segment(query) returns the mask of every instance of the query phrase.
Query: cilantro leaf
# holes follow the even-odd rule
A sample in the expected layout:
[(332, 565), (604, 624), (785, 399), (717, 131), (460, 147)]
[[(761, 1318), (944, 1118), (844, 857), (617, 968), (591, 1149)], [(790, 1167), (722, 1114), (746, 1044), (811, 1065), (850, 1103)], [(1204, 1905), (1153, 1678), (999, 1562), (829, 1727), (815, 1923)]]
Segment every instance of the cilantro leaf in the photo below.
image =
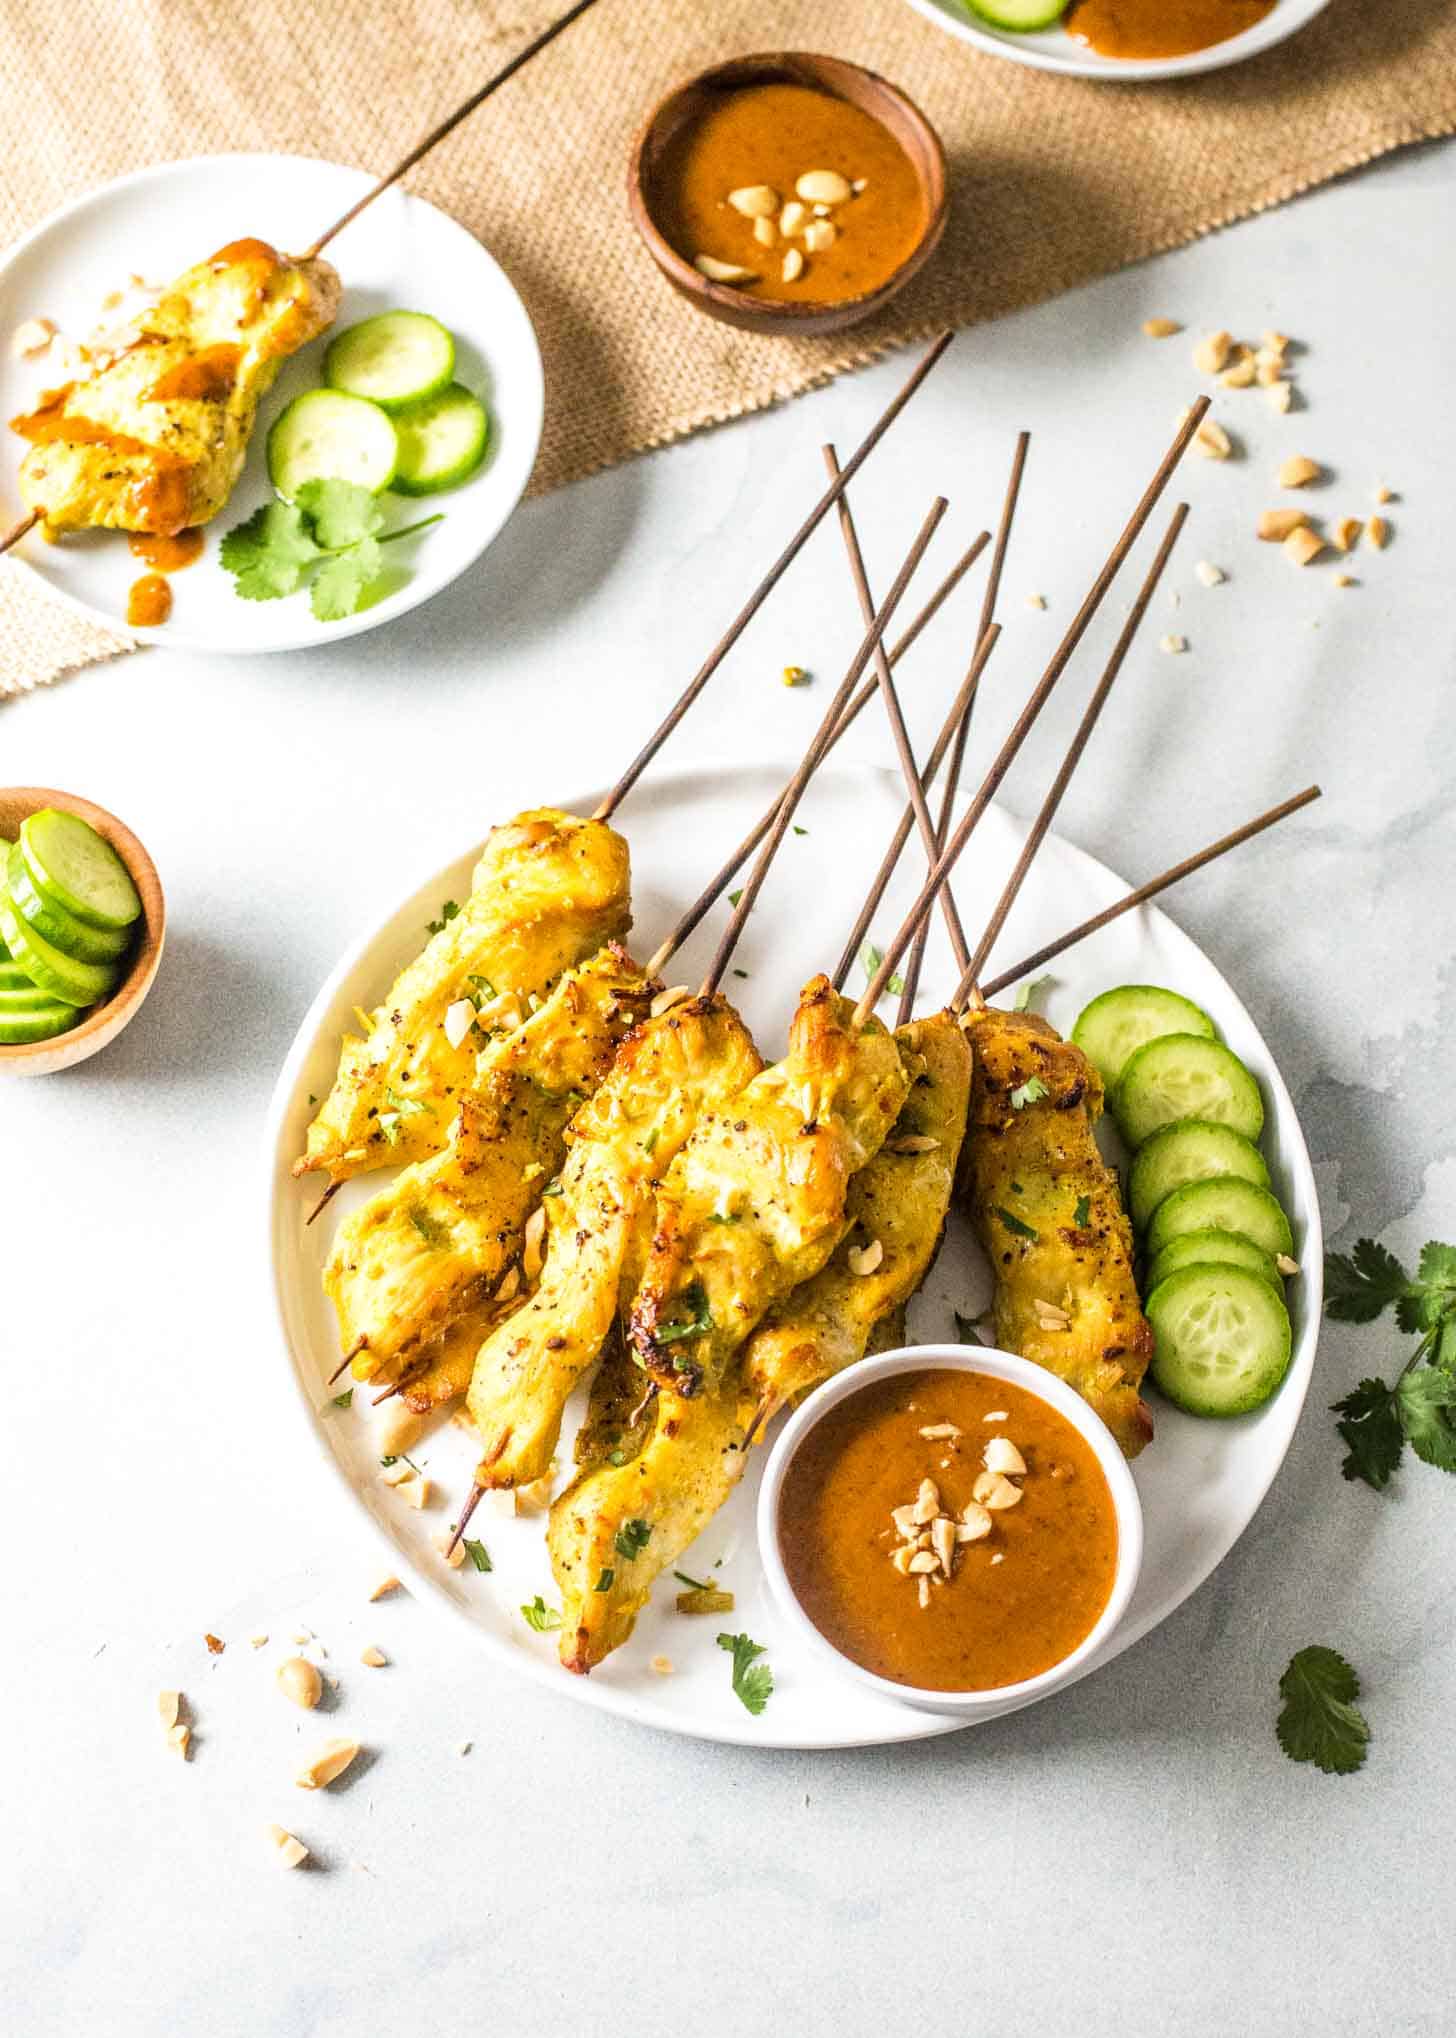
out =
[(443, 930), (444, 926), (457, 917), (460, 911), (459, 903), (452, 899), (447, 899), (442, 905), (438, 919), (427, 922), (427, 930), (432, 936)]
[(547, 1606), (539, 1593), (530, 1604), (521, 1604), (520, 1611), (527, 1623), (535, 1632), (546, 1633), (561, 1628), (562, 1616), (559, 1610)]
[(1013, 1109), (1019, 1112), (1028, 1105), (1039, 1101), (1048, 1094), (1048, 1086), (1039, 1076), (1033, 1075), (1023, 1084), (1012, 1089), (1010, 1093), (1010, 1102)]
[(756, 1716), (762, 1713), (774, 1688), (772, 1672), (766, 1664), (758, 1664), (754, 1661), (764, 1653), (764, 1645), (756, 1644), (746, 1633), (732, 1634), (724, 1632), (717, 1636), (718, 1646), (733, 1655), (732, 1689), (749, 1712)]
[(463, 1538), (462, 1545), (477, 1572), (490, 1573), (493, 1569), (492, 1561), (482, 1541), (477, 1539)]
[(380, 577), (383, 563), (379, 545), (373, 537), (364, 537), (349, 547), (325, 557), (313, 577), (310, 589), (310, 608), (316, 619), (324, 622), (340, 620), (357, 612), (365, 603), (371, 589)]
[(1439, 1368), (1425, 1366), (1405, 1371), (1395, 1389), (1395, 1401), (1406, 1438), (1420, 1459), (1448, 1472), (1456, 1472), (1456, 1380)]
[(603, 1567), (600, 1572), (594, 1588), (597, 1593), (605, 1593), (611, 1588), (615, 1575), (615, 1567)]
[(1279, 1691), (1285, 1702), (1275, 1728), (1281, 1748), (1294, 1761), (1311, 1761), (1326, 1773), (1349, 1774), (1363, 1766), (1370, 1735), (1368, 1724), (1353, 1702), (1359, 1695), (1359, 1680), (1348, 1662), (1332, 1648), (1315, 1645), (1298, 1650), (1279, 1680)]
[(384, 524), (384, 510), (375, 496), (359, 484), (336, 478), (314, 478), (299, 486), (295, 500), (298, 507), (313, 523), (315, 537), (320, 545), (331, 551), (356, 545), (360, 540), (374, 536)]
[(1388, 1305), (1399, 1300), (1410, 1289), (1409, 1277), (1393, 1253), (1369, 1238), (1359, 1240), (1350, 1255), (1327, 1253), (1325, 1265), (1325, 1313), (1333, 1320), (1354, 1323), (1374, 1321)]
[(1377, 1491), (1385, 1489), (1402, 1456), (1403, 1434), (1393, 1392), (1382, 1380), (1367, 1377), (1350, 1393), (1331, 1407), (1345, 1418), (1336, 1427), (1349, 1452), (1342, 1464), (1343, 1477), (1352, 1481), (1360, 1478)]
[(1422, 1248), (1417, 1280), (1410, 1284), (1410, 1292), (1398, 1300), (1396, 1312), (1399, 1328), (1413, 1334), (1422, 1334), (1442, 1329), (1449, 1319), (1456, 1318), (1456, 1247), (1431, 1241)]
[(345, 1410), (351, 1408), (354, 1390), (351, 1386), (350, 1388), (332, 1398), (332, 1407)]
[(653, 1332), (653, 1343), (659, 1346), (703, 1335), (715, 1328), (706, 1292), (701, 1283), (695, 1280), (682, 1292), (681, 1301), (693, 1313), (685, 1320), (658, 1324)]
[(302, 512), (293, 505), (275, 501), (258, 510), (254, 515), (225, 534), (218, 555), (225, 570), (235, 575), (237, 594), (245, 600), (269, 600), (289, 595), (299, 587), (306, 567), (321, 556), (320, 548), (308, 532)]
[(711, 1582), (697, 1579), (675, 1568), (673, 1575), (685, 1586), (692, 1590), (703, 1592), (713, 1589)]
[[(865, 941), (860, 953), (860, 961), (868, 982), (873, 980), (884, 959), (884, 952), (872, 943)], [(884, 993), (895, 995), (902, 993), (905, 987), (903, 978), (897, 971), (887, 979), (883, 989)]]
[(1045, 975), (1038, 978), (1029, 980), (1018, 987), (1012, 998), (1011, 1009), (1019, 1012), (1033, 1009), (1032, 1000), (1038, 996), (1056, 980), (1050, 975)]
[(1091, 1203), (1091, 1197), (1085, 1194), (1078, 1199), (1074, 1214), (1074, 1225), (1078, 1230), (1085, 1228), (1090, 1221)]
[(637, 1557), (651, 1539), (652, 1525), (642, 1518), (630, 1518), (618, 1529), (614, 1537), (614, 1546), (619, 1555), (630, 1561)]
[(740, 902), (743, 896), (744, 888), (740, 888), (730, 891), (727, 895), (730, 905), (736, 909)]
[(1039, 1232), (1002, 1206), (993, 1206), (1006, 1228), (1014, 1234), (1035, 1242), (1039, 1241)]

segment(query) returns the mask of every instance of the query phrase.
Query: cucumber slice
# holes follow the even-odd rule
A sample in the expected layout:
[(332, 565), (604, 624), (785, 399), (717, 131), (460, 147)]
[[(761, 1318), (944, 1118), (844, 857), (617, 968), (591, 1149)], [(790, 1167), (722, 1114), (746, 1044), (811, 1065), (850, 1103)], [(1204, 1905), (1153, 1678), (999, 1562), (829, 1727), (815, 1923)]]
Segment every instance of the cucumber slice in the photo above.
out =
[(33, 883), (19, 846), (12, 849), (5, 868), (5, 881), (12, 905), (33, 930), (66, 954), (85, 962), (115, 961), (130, 943), (130, 930), (91, 927), (43, 894)]
[(1227, 1417), (1246, 1413), (1268, 1401), (1287, 1372), (1292, 1348), (1291, 1324), (1282, 1297), (1256, 1273), (1227, 1264), (1193, 1264), (1170, 1274), (1150, 1295), (1144, 1309), (1156, 1339), (1150, 1373), (1167, 1398), (1196, 1416)]
[(484, 461), (488, 437), (488, 414), (478, 398), (457, 382), (398, 417), (399, 459), (392, 486), (400, 495), (423, 496), (452, 488), (467, 479)]
[(1170, 1034), (1147, 1043), (1131, 1057), (1110, 1099), (1111, 1111), (1127, 1145), (1136, 1150), (1159, 1129), (1182, 1119), (1194, 1118), (1228, 1125), (1252, 1141), (1258, 1141), (1265, 1114), (1258, 1084), (1242, 1062), (1223, 1043), (1196, 1035)]
[(433, 396), (453, 382), (456, 346), (449, 330), (428, 314), (404, 310), (382, 313), (351, 326), (332, 340), (324, 359), (324, 380), (330, 387), (372, 401), (390, 413)]
[(1074, 1025), (1070, 1038), (1094, 1065), (1109, 1092), (1115, 1087), (1133, 1054), (1153, 1039), (1172, 1033), (1217, 1037), (1212, 1019), (1191, 1001), (1158, 986), (1130, 985), (1106, 991), (1086, 1006)]
[(49, 900), (88, 926), (114, 930), (129, 927), (141, 914), (141, 901), (124, 863), (113, 847), (79, 816), (47, 808), (29, 816), (20, 828), (19, 845), (32, 883)]
[(0, 961), (0, 993), (8, 991), (32, 988), (32, 981), (20, 965), (8, 957)]
[(1148, 1266), (1144, 1289), (1148, 1294), (1171, 1273), (1190, 1264), (1228, 1264), (1240, 1266), (1268, 1281), (1282, 1294), (1282, 1281), (1274, 1257), (1254, 1241), (1239, 1233), (1205, 1228), (1172, 1239)]
[(1197, 1119), (1176, 1121), (1153, 1135), (1137, 1152), (1129, 1174), (1129, 1213), (1138, 1232), (1146, 1228), (1160, 1202), (1186, 1183), (1212, 1177), (1237, 1177), (1267, 1188), (1268, 1168), (1258, 1148), (1231, 1127)]
[(23, 984), (0, 987), (0, 1014), (24, 1013), (51, 1006), (56, 1002), (49, 994), (27, 979)]
[(1173, 1239), (1204, 1228), (1238, 1232), (1273, 1256), (1292, 1254), (1293, 1241), (1288, 1219), (1270, 1190), (1236, 1178), (1214, 1178), (1190, 1183), (1172, 1193), (1157, 1208), (1148, 1229), (1144, 1251), (1152, 1262)]
[(49, 1002), (25, 1012), (0, 1010), (0, 1045), (26, 1045), (53, 1038), (72, 1027), (81, 1016), (76, 1008), (68, 1004)]
[(7, 892), (0, 892), (0, 934), (33, 983), (59, 1002), (76, 1007), (91, 1006), (109, 994), (119, 973), (114, 965), (87, 963), (66, 955), (32, 930), (16, 911)]
[[(10, 851), (16, 844), (11, 840), (0, 835), (0, 870), (3, 870)], [(4, 942), (0, 939), (0, 964), (5, 963), (9, 958), (9, 951)]]
[(997, 27), (1015, 32), (1027, 32), (1046, 28), (1055, 24), (1065, 12), (1069, 0), (966, 0), (969, 12)]
[(394, 424), (377, 405), (333, 389), (318, 389), (296, 398), (274, 423), (267, 440), (268, 473), (276, 492), (286, 500), (293, 500), (302, 484), (312, 479), (345, 479), (378, 494), (392, 483), (400, 450)]

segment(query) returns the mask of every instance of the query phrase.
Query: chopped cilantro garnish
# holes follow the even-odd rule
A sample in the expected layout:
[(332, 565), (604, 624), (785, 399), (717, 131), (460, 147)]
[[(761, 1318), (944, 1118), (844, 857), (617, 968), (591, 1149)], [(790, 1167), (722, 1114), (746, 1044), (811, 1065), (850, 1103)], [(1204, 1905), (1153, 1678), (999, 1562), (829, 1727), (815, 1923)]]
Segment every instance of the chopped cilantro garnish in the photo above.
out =
[(1074, 1224), (1077, 1229), (1085, 1228), (1090, 1221), (1091, 1205), (1091, 1199), (1089, 1195), (1084, 1195), (1078, 1199), (1074, 1214)]
[(335, 1408), (347, 1410), (351, 1407), (354, 1390), (351, 1386), (350, 1388), (332, 1398), (332, 1404)]
[(660, 1345), (697, 1337), (715, 1328), (705, 1289), (699, 1281), (693, 1281), (683, 1292), (681, 1300), (693, 1313), (688, 1319), (658, 1325), (653, 1334), (653, 1341)]
[(1002, 1206), (994, 1206), (998, 1215), (1008, 1230), (1017, 1235), (1033, 1241), (1039, 1241), (1039, 1232)]
[(622, 1524), (614, 1536), (614, 1546), (620, 1556), (630, 1561), (635, 1559), (647, 1545), (652, 1535), (652, 1526), (642, 1518), (631, 1518)]
[(1020, 1111), (1028, 1105), (1039, 1101), (1048, 1094), (1048, 1087), (1039, 1076), (1032, 1075), (1025, 1083), (1012, 1089), (1010, 1099), (1013, 1110)]
[(483, 1542), (476, 1539), (462, 1538), (462, 1546), (477, 1572), (488, 1573), (494, 1568)]
[(675, 1570), (673, 1574), (682, 1584), (691, 1589), (699, 1591), (707, 1591), (713, 1589), (710, 1582), (696, 1579), (680, 1570)]
[(411, 1204), (408, 1210), (409, 1220), (423, 1240), (434, 1249), (442, 1250), (450, 1244), (450, 1234), (447, 1227), (434, 1218), (419, 1204)]
[(454, 899), (447, 899), (442, 905), (438, 919), (427, 922), (427, 931), (432, 935), (438, 934), (450, 922), (459, 915), (460, 907)]
[[(884, 952), (872, 943), (866, 942), (862, 947), (859, 960), (865, 972), (867, 982), (872, 981), (884, 959)], [(893, 973), (882, 988), (885, 993), (897, 995), (905, 991), (904, 978), (898, 973)]]
[(762, 1713), (774, 1688), (772, 1673), (768, 1666), (754, 1661), (764, 1653), (764, 1645), (757, 1644), (746, 1634), (720, 1633), (717, 1638), (718, 1646), (733, 1655), (732, 1689), (748, 1711), (756, 1716)]
[(728, 893), (728, 900), (731, 906), (736, 909), (743, 896), (743, 887)]
[(602, 1567), (594, 1588), (597, 1593), (605, 1593), (611, 1588), (615, 1575), (614, 1567)]
[(1032, 1001), (1054, 982), (1054, 978), (1048, 974), (1020, 985), (1012, 998), (1012, 1010), (1023, 1011), (1034, 1009)]
[(539, 1633), (550, 1632), (562, 1626), (562, 1616), (559, 1610), (547, 1606), (539, 1593), (530, 1603), (521, 1605), (520, 1609), (522, 1616), (533, 1630)]

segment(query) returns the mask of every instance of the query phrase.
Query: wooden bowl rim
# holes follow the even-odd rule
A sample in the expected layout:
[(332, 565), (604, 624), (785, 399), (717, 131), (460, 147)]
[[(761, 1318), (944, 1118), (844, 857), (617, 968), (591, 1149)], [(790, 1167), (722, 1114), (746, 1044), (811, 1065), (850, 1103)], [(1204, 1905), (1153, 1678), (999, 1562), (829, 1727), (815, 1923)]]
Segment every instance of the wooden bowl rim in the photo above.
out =
[(22, 818), (50, 806), (82, 817), (108, 841), (124, 862), (142, 900), (142, 934), (130, 966), (110, 997), (93, 1007), (79, 1024), (50, 1040), (12, 1045), (0, 1044), (0, 1069), (22, 1067), (28, 1063), (44, 1062), (51, 1071), (85, 1059), (123, 1029), (139, 1008), (157, 971), (164, 941), (166, 916), (165, 897), (155, 865), (141, 841), (115, 814), (82, 796), (44, 786), (0, 786), (0, 808), (22, 808)]
[[(909, 94), (879, 73), (847, 59), (806, 51), (754, 52), (719, 62), (681, 81), (657, 101), (638, 130), (629, 156), (629, 204), (635, 226), (661, 271), (689, 298), (700, 298), (736, 314), (732, 323), (749, 330), (760, 319), (808, 325), (831, 318), (846, 324), (880, 307), (911, 279), (940, 240), (948, 204), (948, 181), (944, 147), (934, 126)], [(921, 235), (895, 270), (879, 284), (858, 296), (819, 303), (754, 299), (703, 276), (662, 234), (651, 211), (643, 169), (647, 147), (667, 114), (684, 98), (722, 80), (740, 86), (791, 68), (816, 75), (822, 88), (837, 97), (847, 97), (840, 81), (850, 74), (893, 103), (923, 140), (929, 162), (928, 172), (912, 156), (911, 163), (928, 209)]]

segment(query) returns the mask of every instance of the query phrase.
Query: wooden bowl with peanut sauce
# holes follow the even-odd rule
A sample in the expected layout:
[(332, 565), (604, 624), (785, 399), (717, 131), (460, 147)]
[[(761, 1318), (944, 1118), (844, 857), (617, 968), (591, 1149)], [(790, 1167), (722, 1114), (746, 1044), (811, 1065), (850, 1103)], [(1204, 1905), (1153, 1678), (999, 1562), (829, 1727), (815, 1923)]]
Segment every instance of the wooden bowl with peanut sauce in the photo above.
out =
[(748, 331), (777, 337), (841, 332), (869, 317), (899, 293), (930, 257), (942, 236), (948, 207), (944, 154), (934, 129), (909, 98), (877, 74), (837, 58), (791, 52), (747, 56), (715, 66), (678, 87), (658, 104), (643, 127), (630, 159), (629, 202), (634, 223), (658, 269), (676, 291), (709, 316)]

